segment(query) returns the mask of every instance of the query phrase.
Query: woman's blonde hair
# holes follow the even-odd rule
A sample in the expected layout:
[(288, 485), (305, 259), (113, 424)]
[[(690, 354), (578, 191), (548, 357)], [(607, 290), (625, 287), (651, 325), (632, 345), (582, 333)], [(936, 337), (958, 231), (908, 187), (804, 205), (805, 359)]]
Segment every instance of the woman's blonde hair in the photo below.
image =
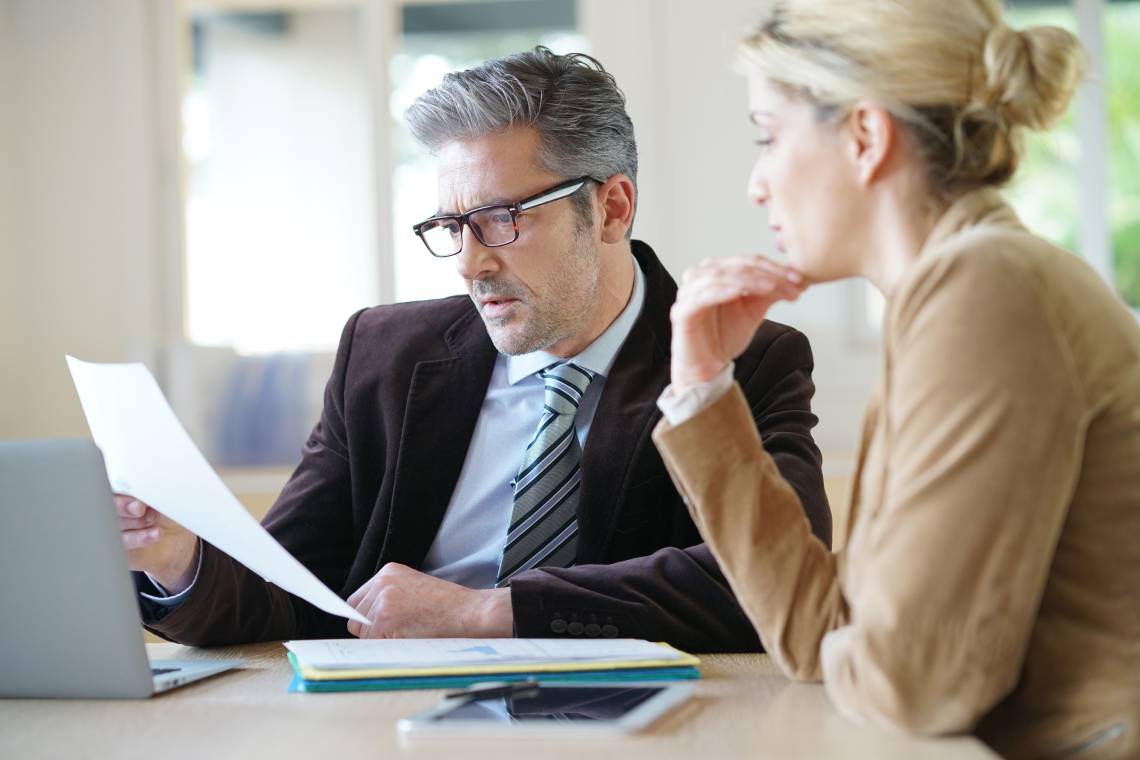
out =
[(1043, 25), (1018, 31), (1005, 25), (999, 0), (775, 0), (756, 30), (741, 42), (740, 55), (745, 67), (811, 101), (823, 116), (843, 115), (859, 99), (878, 103), (907, 125), (927, 163), (932, 190), (943, 198), (984, 185), (1000, 185), (1012, 176), (1019, 160), (1021, 128), (1045, 129), (1063, 115), (1083, 73), (1085, 58), (1078, 39), (1063, 29)]

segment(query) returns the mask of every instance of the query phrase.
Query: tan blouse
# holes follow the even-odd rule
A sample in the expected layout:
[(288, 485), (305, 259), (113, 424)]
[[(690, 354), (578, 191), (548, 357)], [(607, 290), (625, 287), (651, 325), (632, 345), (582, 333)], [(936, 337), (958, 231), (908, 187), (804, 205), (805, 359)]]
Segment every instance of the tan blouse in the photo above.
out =
[(1082, 261), (1026, 232), (995, 190), (983, 190), (959, 199), (938, 222), (915, 265), (888, 300), (880, 384), (867, 411), (852, 493), (846, 548), (835, 554), (814, 538), (795, 496), (764, 449), (738, 386), (676, 428), (663, 420), (653, 435), (675, 482), (771, 656), (794, 679), (822, 679), (837, 709), (853, 718), (923, 733), (975, 732), (1001, 753), (1016, 757), (1140, 758), (1140, 331), (1135, 318)]

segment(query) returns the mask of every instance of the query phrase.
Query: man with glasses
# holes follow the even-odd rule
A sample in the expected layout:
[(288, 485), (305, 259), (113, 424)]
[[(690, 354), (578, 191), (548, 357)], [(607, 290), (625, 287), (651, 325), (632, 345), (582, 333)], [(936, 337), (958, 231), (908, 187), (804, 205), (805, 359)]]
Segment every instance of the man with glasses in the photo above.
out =
[[(672, 485), (649, 436), (661, 413), (655, 404), (669, 377), (669, 312), (677, 287), (647, 244), (629, 239), (635, 209), (636, 147), (621, 91), (596, 60), (537, 49), (452, 75), (416, 101), (407, 114), (414, 135), (439, 158), (439, 210), (413, 229), (432, 256), (452, 258), (469, 296), (377, 307), (357, 312), (344, 329), (321, 418), (304, 447), (302, 461), (264, 522), (271, 535), (373, 622), (348, 624), (288, 594), (130, 497), (117, 497), (124, 538), (149, 629), (184, 643), (210, 644), (311, 637), (557, 636), (649, 638), (704, 652), (756, 649), (759, 641)], [(768, 323), (734, 369), (750, 400), (768, 451), (797, 490), (815, 534), (830, 541), (830, 514), (823, 491), (819, 453), (811, 438), (812, 358), (805, 337), (786, 326)]]

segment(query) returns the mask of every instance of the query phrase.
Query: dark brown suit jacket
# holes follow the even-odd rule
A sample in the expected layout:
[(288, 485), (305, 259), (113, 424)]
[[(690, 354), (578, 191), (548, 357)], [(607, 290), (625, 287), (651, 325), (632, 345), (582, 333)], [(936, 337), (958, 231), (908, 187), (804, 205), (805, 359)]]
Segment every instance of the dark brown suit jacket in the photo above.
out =
[[(419, 568), (436, 535), (461, 470), (497, 355), (475, 308), (466, 296), (376, 307), (357, 312), (346, 324), (326, 392), (322, 416), (304, 447), (302, 461), (263, 522), (267, 530), (323, 582), (346, 598), (390, 561)], [(634, 240), (632, 250), (646, 277), (645, 307), (611, 367), (583, 450), (577, 566), (530, 570), (515, 577), (510, 584), (516, 636), (615, 636), (663, 640), (693, 652), (754, 651), (761, 645), (672, 484), (649, 435), (660, 417), (655, 401), (669, 381), (670, 309), (676, 293), (675, 283), (647, 245)], [(160, 609), (142, 600), (143, 616), (149, 630), (172, 640), (199, 645), (348, 635), (345, 622), (270, 584), (206, 543), (199, 578), (181, 606)], [(737, 363), (735, 373), (750, 402), (766, 448), (799, 495), (814, 532), (829, 544), (831, 518), (823, 487), (819, 452), (809, 432), (817, 421), (810, 409), (812, 358), (807, 338), (789, 327), (767, 321)], [(135, 574), (141, 591), (148, 587), (145, 576)]]

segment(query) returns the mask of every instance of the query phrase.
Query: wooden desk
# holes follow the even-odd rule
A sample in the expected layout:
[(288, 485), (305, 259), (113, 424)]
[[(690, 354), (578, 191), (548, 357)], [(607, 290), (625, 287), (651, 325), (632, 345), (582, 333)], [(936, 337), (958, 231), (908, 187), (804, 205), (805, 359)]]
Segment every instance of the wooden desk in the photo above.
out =
[(394, 756), (499, 760), (579, 758), (701, 758), (891, 758), (947, 760), (996, 757), (973, 738), (921, 740), (853, 724), (840, 717), (830, 705), (821, 686), (787, 682), (766, 655), (704, 655), (695, 701), (662, 719), (645, 734), (620, 739), (526, 740), (401, 740), (394, 729), (396, 719), (422, 710), (441, 698), (439, 690), (333, 694), (287, 694), (291, 674), (282, 645), (272, 644), (201, 650), (163, 643), (147, 645), (152, 658), (246, 658), (246, 669), (217, 676), (144, 701), (0, 700), (0, 757), (7, 758), (268, 758), (272, 760), (342, 758), (380, 759)]

